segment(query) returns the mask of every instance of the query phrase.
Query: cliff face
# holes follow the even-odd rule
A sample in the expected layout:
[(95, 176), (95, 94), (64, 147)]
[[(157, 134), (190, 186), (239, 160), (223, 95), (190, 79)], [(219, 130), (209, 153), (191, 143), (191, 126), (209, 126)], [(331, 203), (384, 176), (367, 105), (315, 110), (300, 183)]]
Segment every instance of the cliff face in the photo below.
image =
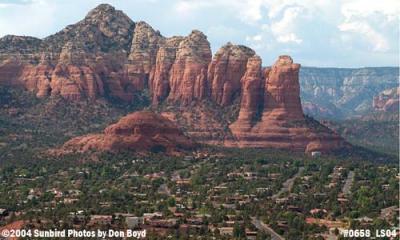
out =
[(247, 47), (229, 44), (222, 47), (215, 55), (208, 69), (208, 79), (211, 90), (211, 97), (218, 105), (225, 106), (232, 104), (235, 94), (240, 93), (241, 84), (240, 81), (246, 70), (247, 59), (255, 55), (255, 52)]
[[(102, 4), (88, 13), (82, 21), (67, 27), (61, 31), (42, 40), (27, 37), (9, 36), (0, 39), (0, 83), (24, 87), (37, 93), (37, 97), (54, 96), (60, 96), (67, 99), (74, 100), (85, 98), (93, 99), (107, 94), (125, 100), (130, 100), (132, 93), (123, 91), (128, 88), (129, 83), (122, 74), (123, 65), (127, 58), (127, 52), (132, 41), (135, 23), (123, 13), (106, 4)], [(3, 74), (11, 67), (21, 69), (14, 72), (12, 76)]]
[(373, 97), (373, 108), (378, 111), (391, 112), (398, 112), (399, 110), (399, 106), (400, 88), (398, 87), (396, 88), (388, 89), (381, 92), (377, 95)]
[[(165, 37), (145, 22), (133, 22), (123, 13), (106, 4), (102, 4), (88, 13), (84, 20), (67, 27), (61, 31), (44, 39), (38, 39), (29, 37), (7, 36), (0, 39), (0, 84), (22, 87), (35, 93), (39, 97), (60, 97), (73, 101), (85, 99), (112, 98), (131, 103), (135, 101), (136, 93), (146, 91), (150, 93), (152, 107), (177, 123), (195, 140), (203, 143), (244, 147), (273, 147), (303, 151), (321, 150), (326, 151), (337, 149), (344, 145), (344, 141), (332, 132), (305, 118), (303, 114), (300, 99), (299, 73), (300, 65), (294, 63), (290, 56), (281, 56), (272, 67), (263, 69), (261, 60), (252, 49), (242, 46), (229, 43), (222, 47), (213, 58), (207, 38), (201, 31), (193, 30), (187, 37)], [(164, 131), (170, 132), (171, 128), (162, 128), (155, 123), (149, 127), (154, 128), (155, 133), (146, 126), (131, 126), (126, 133), (119, 128), (127, 122), (123, 117), (116, 127), (110, 127), (101, 135), (89, 136), (72, 140), (71, 144), (80, 146), (84, 149), (92, 148), (111, 150), (132, 146), (148, 149), (159, 135)], [(134, 116), (132, 121), (146, 119), (153, 122), (161, 119), (143, 114), (144, 118)], [(146, 146), (139, 146), (141, 138)], [(177, 134), (172, 134), (178, 139), (183, 139)], [(145, 135), (150, 135), (151, 140), (145, 139)], [(144, 134), (136, 133), (145, 129)]]
[(237, 120), (230, 126), (231, 130), (238, 135), (244, 132), (244, 133), (250, 130), (256, 118), (258, 109), (259, 109), (264, 97), (264, 92), (259, 90), (264, 88), (265, 81), (262, 77), (261, 60), (259, 56), (254, 56), (249, 58), (247, 64), (245, 73), (241, 80), (242, 88), (241, 101), (240, 105), (240, 109)]
[(323, 68), (301, 67), (300, 74), (301, 96), (305, 113), (314, 117), (321, 118), (338, 119), (349, 118), (369, 113), (374, 110), (373, 103), (373, 97), (377, 95), (384, 90), (394, 88), (398, 86), (399, 72), (399, 68), (393, 67), (367, 68), (352, 69), (334, 68)]
[[(237, 145), (240, 147), (254, 147), (290, 149), (308, 152), (317, 151), (328, 151), (331, 149), (337, 149), (345, 146), (344, 142), (338, 135), (323, 127), (316, 131), (318, 124), (304, 117), (301, 106), (300, 97), (300, 90), (298, 76), (300, 65), (292, 62), (294, 61), (288, 56), (280, 56), (273, 66), (264, 71), (265, 79), (263, 101), (257, 101), (256, 98), (260, 99), (260, 94), (254, 96), (254, 98), (248, 98), (253, 94), (245, 94), (252, 85), (254, 90), (260, 86), (260, 79), (261, 73), (260, 68), (256, 61), (252, 59), (248, 62), (254, 67), (249, 69), (244, 78), (242, 79), (245, 85), (242, 97), (241, 107), (238, 120), (231, 125), (230, 128), (234, 136), (234, 141), (227, 141), (227, 144)], [(260, 120), (251, 120), (261, 103), (263, 103), (263, 109)], [(253, 93), (258, 91), (252, 91), (248, 93)]]
[(208, 92), (207, 82), (207, 68), (211, 58), (211, 52), (209, 43), (205, 35), (199, 31), (193, 31), (189, 36), (183, 39), (180, 43), (176, 53), (176, 58), (170, 70), (170, 92), (168, 98), (169, 101), (178, 102), (185, 105), (195, 100), (200, 100), (205, 98)]

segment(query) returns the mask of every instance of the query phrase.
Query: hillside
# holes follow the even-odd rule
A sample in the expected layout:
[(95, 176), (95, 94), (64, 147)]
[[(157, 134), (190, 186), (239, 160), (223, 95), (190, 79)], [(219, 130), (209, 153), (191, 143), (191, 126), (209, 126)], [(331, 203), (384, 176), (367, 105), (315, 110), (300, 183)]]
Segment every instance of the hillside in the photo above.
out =
[(399, 71), (399, 67), (381, 67), (359, 68), (352, 69), (348, 68), (326, 68), (302, 67), (300, 73), (301, 94), (304, 112), (319, 119), (347, 119), (368, 114), (372, 111), (376, 111), (373, 104), (374, 100), (381, 92), (398, 87)]

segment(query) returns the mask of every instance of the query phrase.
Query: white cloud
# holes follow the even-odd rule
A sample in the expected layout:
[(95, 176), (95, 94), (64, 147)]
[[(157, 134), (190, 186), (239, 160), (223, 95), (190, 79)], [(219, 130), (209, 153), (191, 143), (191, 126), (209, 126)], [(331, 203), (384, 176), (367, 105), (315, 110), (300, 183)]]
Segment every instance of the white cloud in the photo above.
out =
[(384, 0), (374, 1), (356, 0), (345, 2), (342, 6), (341, 11), (343, 15), (347, 20), (353, 17), (368, 17), (372, 14), (379, 12), (385, 15), (388, 19), (393, 20), (397, 17), (400, 11), (400, 1), (396, 0)]
[[(240, 44), (245, 44), (255, 49), (264, 59), (267, 64), (274, 60), (276, 56), (286, 52), (293, 54), (307, 65), (307, 60), (313, 64), (320, 59), (322, 64), (336, 62), (340, 65), (344, 64), (363, 65), (375, 65), (370, 63), (393, 65), (398, 64), (400, 0), (394, 0), (173, 0), (169, 1), (159, 0), (106, 0), (117, 8), (123, 10), (134, 20), (144, 20), (148, 22), (167, 36), (187, 34), (193, 28), (199, 29), (208, 35), (213, 49), (217, 49), (226, 42), (230, 41)], [(83, 18), (87, 10), (94, 7), (105, 0), (88, 0), (84, 1), (76, 0), (63, 1), (45, 0), (0, 0), (0, 37), (7, 34), (30, 35), (38, 37), (43, 37), (56, 32), (66, 26)], [(366, 54), (372, 57), (365, 58)]]
[(366, 1), (354, 0), (350, 2), (344, 3), (341, 8), (341, 13), (344, 19), (338, 26), (338, 29), (344, 33), (354, 33), (354, 43), (359, 38), (370, 43), (373, 51), (380, 52), (384, 52), (388, 51), (396, 45), (391, 46), (390, 39), (394, 29), (398, 28), (398, 17), (400, 13), (400, 1), (394, 0)]
[(54, 5), (50, 2), (42, 0), (33, 0), (31, 1), (16, 1), (11, 3), (7, 3), (3, 4), (0, 8), (0, 15), (3, 17), (0, 17), (0, 36), (9, 34), (22, 35), (31, 35), (36, 36), (43, 37), (47, 34), (48, 30), (52, 28), (54, 22), (55, 10)]
[(218, 9), (222, 12), (230, 11), (230, 12), (234, 13), (234, 17), (238, 18), (242, 21), (248, 24), (254, 24), (258, 21), (262, 19), (262, 15), (261, 10), (264, 4), (264, 0), (215, 0), (204, 0), (200, 1), (194, 0), (179, 0), (175, 3), (174, 10), (183, 17), (188, 17), (199, 11), (202, 11), (208, 8)]
[(303, 9), (299, 7), (291, 7), (289, 8), (288, 8), (284, 11), (283, 16), (280, 20), (272, 23), (271, 26), (271, 30), (273, 34), (278, 42), (287, 43), (293, 42), (298, 44), (302, 42), (303, 40), (296, 35), (295, 31), (296, 23), (298, 20), (299, 15), (303, 12)]
[(344, 32), (348, 32), (359, 33), (365, 36), (369, 42), (373, 45), (373, 51), (387, 51), (390, 49), (389, 44), (386, 38), (371, 27), (368, 23), (359, 21), (354, 21), (352, 22), (344, 23), (338, 26), (340, 30)]

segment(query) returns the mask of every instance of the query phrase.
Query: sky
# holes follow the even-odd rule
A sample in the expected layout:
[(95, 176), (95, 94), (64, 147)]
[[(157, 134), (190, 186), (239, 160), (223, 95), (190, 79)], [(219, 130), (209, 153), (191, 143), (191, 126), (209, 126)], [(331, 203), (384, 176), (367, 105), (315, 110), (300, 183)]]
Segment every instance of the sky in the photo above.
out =
[(198, 29), (207, 35), (214, 53), (227, 42), (249, 46), (263, 59), (263, 65), (271, 65), (279, 55), (288, 54), (297, 62), (305, 66), (331, 67), (399, 66), (400, 0), (248, 0), (102, 0), (0, 0), (0, 37), (10, 34), (32, 36), (42, 38), (54, 33), (84, 18), (87, 12), (101, 3), (108, 3), (123, 11), (134, 21), (146, 21), (165, 36), (188, 35), (192, 29)]

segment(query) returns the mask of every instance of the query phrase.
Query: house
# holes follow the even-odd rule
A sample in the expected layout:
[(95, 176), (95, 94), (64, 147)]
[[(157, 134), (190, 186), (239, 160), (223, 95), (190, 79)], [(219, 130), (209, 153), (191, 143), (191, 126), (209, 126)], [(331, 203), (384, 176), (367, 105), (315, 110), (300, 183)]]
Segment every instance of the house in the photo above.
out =
[(160, 212), (155, 212), (151, 213), (144, 213), (143, 215), (144, 221), (145, 221), (155, 218), (159, 218), (163, 217), (163, 214)]
[(64, 198), (63, 202), (65, 203), (63, 204), (73, 204), (78, 202), (80, 200), (76, 198)]
[(279, 228), (286, 229), (288, 228), (288, 222), (286, 221), (277, 221), (277, 225)]
[(283, 198), (278, 198), (274, 201), (278, 204), (283, 204), (288, 202), (289, 200), (289, 198), (285, 197)]
[(192, 218), (187, 218), (186, 221), (188, 224), (195, 225), (202, 225), (204, 223), (203, 218), (199, 217), (194, 217)]
[(398, 206), (392, 206), (387, 208), (381, 209), (380, 218), (389, 221), (395, 216), (399, 216), (399, 214), (400, 208), (399, 210)]
[(349, 200), (347, 198), (343, 198), (339, 197), (337, 200), (338, 202), (343, 203), (347, 203)]
[(259, 232), (255, 231), (251, 231), (250, 229), (246, 229), (245, 231), (246, 235), (246, 238), (249, 240), (255, 240), (257, 237), (257, 233)]
[(232, 227), (222, 227), (218, 228), (218, 229), (220, 233), (220, 235), (224, 235), (233, 236), (233, 232), (234, 228)]
[(176, 180), (176, 184), (179, 185), (190, 185), (190, 179), (178, 179), (180, 180)]
[(287, 209), (291, 211), (297, 212), (301, 212), (302, 210), (300, 207), (292, 205), (288, 205), (290, 206), (287, 206)]
[(148, 220), (148, 224), (153, 227), (166, 228), (173, 228), (177, 226), (177, 219), (150, 219), (152, 220)]
[(310, 214), (314, 215), (315, 214), (322, 213), (326, 214), (328, 212), (326, 211), (328, 210), (324, 209), (315, 208), (310, 210)]
[(256, 190), (258, 193), (262, 193), (270, 190), (270, 188), (268, 187), (258, 187), (260, 188), (256, 188)]
[(137, 228), (141, 225), (144, 224), (144, 220), (143, 217), (129, 216), (131, 217), (126, 217), (125, 220), (126, 224), (129, 229), (133, 229)]
[(98, 225), (104, 225), (111, 224), (112, 220), (112, 216), (110, 215), (91, 215), (90, 220), (88, 224), (89, 226)]

